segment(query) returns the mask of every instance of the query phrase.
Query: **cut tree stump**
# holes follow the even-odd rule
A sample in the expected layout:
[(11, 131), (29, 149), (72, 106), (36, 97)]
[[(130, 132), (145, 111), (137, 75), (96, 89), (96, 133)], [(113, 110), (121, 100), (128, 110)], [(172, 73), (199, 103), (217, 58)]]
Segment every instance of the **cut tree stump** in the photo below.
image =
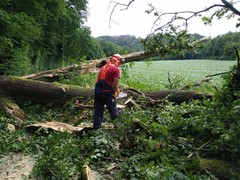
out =
[(6, 114), (14, 119), (14, 122), (12, 122), (15, 126), (20, 127), (22, 124), (25, 118), (25, 114), (23, 110), (21, 109), (20, 108), (15, 102), (12, 98), (5, 94), (1, 94), (0, 92), (0, 108), (3, 109)]

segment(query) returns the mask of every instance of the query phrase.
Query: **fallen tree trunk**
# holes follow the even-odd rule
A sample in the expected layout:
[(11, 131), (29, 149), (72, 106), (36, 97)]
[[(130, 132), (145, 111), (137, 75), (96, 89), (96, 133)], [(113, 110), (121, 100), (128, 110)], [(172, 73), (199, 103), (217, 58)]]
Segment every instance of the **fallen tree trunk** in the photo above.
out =
[(101, 62), (100, 60), (94, 60), (84, 63), (78, 64), (74, 64), (66, 67), (55, 69), (53, 69), (41, 72), (28, 75), (22, 76), (22, 78), (31, 79), (41, 81), (49, 82), (53, 82), (60, 78), (61, 77), (67, 77), (70, 73), (85, 74), (90, 73), (94, 73), (98, 72), (97, 64)]
[[(62, 84), (58, 84), (39, 81), (9, 76), (0, 76), (0, 108), (15, 119), (14, 125), (21, 126), (22, 122), (24, 119), (24, 113), (18, 106), (14, 101), (14, 99), (22, 99), (45, 103), (50, 103), (54, 105), (61, 105), (69, 101), (73, 101), (74, 104), (81, 108), (88, 107), (93, 107), (93, 96), (94, 92), (93, 89), (88, 88), (84, 88), (77, 86)], [(135, 100), (140, 101), (150, 102), (151, 105), (154, 106), (162, 102), (163, 99), (167, 99), (172, 102), (179, 104), (185, 102), (195, 99), (201, 100), (205, 98), (211, 98), (211, 95), (207, 94), (200, 94), (189, 91), (177, 90), (164, 90), (156, 92), (140, 92), (133, 89), (124, 89), (123, 92), (127, 94), (125, 98), (117, 98), (117, 103), (123, 104), (130, 98), (137, 99)]]
[[(91, 60), (91, 61), (79, 64), (76, 64), (61, 68), (48, 70), (46, 71), (41, 72), (23, 76), (21, 77), (23, 78), (36, 80), (48, 82), (53, 82), (57, 80), (58, 78), (63, 76), (65, 77), (69, 75), (69, 73), (85, 74), (90, 73), (96, 73), (99, 71), (98, 64), (102, 62), (102, 61), (106, 61), (110, 58), (109, 57), (107, 58), (99, 59), (95, 60)], [(125, 59), (125, 63), (136, 61), (147, 58), (148, 57), (144, 55), (144, 52), (134, 52), (136, 53), (132, 53), (124, 55)]]
[[(9, 76), (0, 76), (0, 93), (7, 94), (12, 97), (23, 98), (39, 102), (60, 103), (64, 103), (73, 99), (73, 98), (77, 98), (80, 103), (85, 101), (93, 95), (93, 89), (88, 88), (84, 88), (77, 86), (62, 84), (55, 84), (44, 82), (15, 77)], [(128, 95), (124, 98), (132, 97), (135, 98), (145, 96), (154, 100), (160, 100), (166, 98), (173, 102), (179, 103), (193, 99), (198, 99), (202, 100), (204, 98), (210, 98), (212, 95), (204, 94), (200, 94), (189, 91), (178, 90), (172, 91), (174, 90), (164, 90), (156, 92), (139, 92), (131, 89), (122, 90)]]
[(192, 91), (180, 90), (160, 90), (162, 91), (154, 92), (146, 92), (144, 93), (146, 97), (149, 97), (154, 100), (159, 100), (166, 99), (171, 102), (174, 102), (179, 104), (183, 102), (187, 102), (191, 100), (199, 100), (208, 99), (212, 97), (212, 96), (213, 95), (209, 94), (196, 93)]
[(205, 172), (210, 175), (211, 175), (213, 179), (239, 179), (240, 177), (239, 172), (240, 168), (239, 165), (235, 165), (231, 164), (228, 162), (220, 160), (214, 159), (200, 159), (200, 169), (204, 172)]

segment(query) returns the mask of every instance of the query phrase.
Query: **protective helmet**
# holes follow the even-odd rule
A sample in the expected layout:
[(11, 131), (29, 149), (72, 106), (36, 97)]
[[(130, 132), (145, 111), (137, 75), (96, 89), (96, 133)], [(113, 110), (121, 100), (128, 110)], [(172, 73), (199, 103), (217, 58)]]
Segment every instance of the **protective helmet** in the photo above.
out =
[(111, 57), (110, 62), (113, 63), (118, 66), (124, 63), (124, 59), (125, 61), (124, 57), (123, 57), (119, 54), (115, 54)]

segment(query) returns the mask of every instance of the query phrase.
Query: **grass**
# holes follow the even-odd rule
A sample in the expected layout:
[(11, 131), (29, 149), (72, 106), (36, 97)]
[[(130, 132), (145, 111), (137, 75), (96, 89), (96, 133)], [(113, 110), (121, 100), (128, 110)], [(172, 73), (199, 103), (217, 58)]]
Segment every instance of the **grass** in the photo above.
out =
[[(128, 69), (127, 74), (129, 78), (124, 78), (124, 75), (121, 79), (121, 83), (130, 87), (135, 88), (141, 90), (149, 90), (153, 91), (165, 89), (173, 89), (205, 79), (207, 75), (211, 75), (224, 72), (229, 71), (230, 67), (236, 63), (235, 61), (227, 61), (205, 60), (166, 60), (164, 61), (154, 61), (150, 63), (144, 62), (138, 62), (134, 63), (133, 67)], [(214, 76), (212, 82), (217, 85), (221, 84), (221, 80), (220, 76)]]

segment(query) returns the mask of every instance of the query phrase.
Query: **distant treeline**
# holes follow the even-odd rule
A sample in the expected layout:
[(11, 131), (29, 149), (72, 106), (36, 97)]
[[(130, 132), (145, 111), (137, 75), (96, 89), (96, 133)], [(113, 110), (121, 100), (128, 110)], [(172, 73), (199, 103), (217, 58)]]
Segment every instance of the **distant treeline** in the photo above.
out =
[(235, 48), (238, 49), (240, 48), (240, 32), (229, 32), (229, 33), (222, 35), (220, 35), (212, 39), (207, 41), (204, 46), (204, 48), (199, 51), (198, 54), (194, 54), (192, 58), (205, 59), (226, 60), (232, 60), (236, 59), (237, 55), (235, 51)]
[[(223, 35), (220, 35), (212, 39), (205, 40), (203, 43), (201, 48), (194, 52), (188, 52), (186, 51), (183, 56), (181, 52), (179, 56), (169, 57), (166, 59), (203, 59), (224, 60), (232, 60), (236, 59), (236, 55), (235, 48), (238, 49), (240, 48), (240, 32), (230, 32)], [(101, 41), (104, 40), (104, 44), (102, 41), (101, 45), (107, 44), (110, 45), (110, 44), (119, 46), (120, 50), (123, 47), (128, 50), (128, 52), (140, 51), (144, 50), (141, 44), (141, 39), (138, 39), (133, 36), (113, 36), (115, 37), (107, 36), (103, 36), (96, 39)], [(196, 37), (199, 39), (205, 37), (198, 34), (194, 34), (194, 37)], [(105, 52), (106, 50), (107, 49), (115, 49), (110, 47), (104, 46), (106, 47)], [(155, 58), (157, 59), (161, 58), (160, 56), (159, 58)]]

